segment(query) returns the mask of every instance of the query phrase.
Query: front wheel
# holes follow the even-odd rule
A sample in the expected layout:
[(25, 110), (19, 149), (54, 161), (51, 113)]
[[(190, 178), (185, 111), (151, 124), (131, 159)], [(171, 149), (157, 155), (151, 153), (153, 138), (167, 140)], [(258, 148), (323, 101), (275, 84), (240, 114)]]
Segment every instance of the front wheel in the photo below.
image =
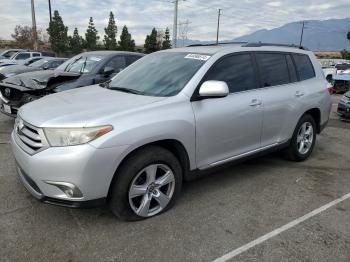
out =
[(286, 156), (289, 160), (296, 161), (303, 161), (307, 159), (311, 154), (315, 145), (316, 139), (316, 124), (314, 118), (310, 115), (306, 114), (299, 121), (293, 134), (290, 145), (286, 150)]
[(113, 213), (118, 217), (124, 220), (133, 221), (151, 217), (161, 213), (167, 210), (173, 205), (181, 190), (182, 180), (182, 171), (180, 163), (174, 155), (169, 151), (163, 148), (155, 146), (149, 146), (137, 151), (128, 158), (122, 165), (116, 174), (117, 178), (113, 181), (109, 203), (110, 207)]

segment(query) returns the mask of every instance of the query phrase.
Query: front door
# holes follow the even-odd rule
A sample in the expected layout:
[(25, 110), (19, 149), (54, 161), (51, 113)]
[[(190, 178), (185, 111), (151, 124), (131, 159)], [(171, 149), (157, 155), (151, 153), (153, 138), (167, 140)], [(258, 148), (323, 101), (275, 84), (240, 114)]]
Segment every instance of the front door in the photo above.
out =
[(204, 78), (203, 81), (213, 80), (224, 81), (228, 84), (230, 93), (227, 97), (221, 98), (211, 98), (192, 102), (192, 107), (194, 112), (196, 124), (196, 153), (197, 167), (204, 168), (222, 163), (235, 157), (239, 157), (245, 154), (260, 148), (260, 140), (263, 114), (261, 100), (259, 96), (256, 74), (251, 54), (247, 53), (240, 53), (227, 56), (215, 63)]

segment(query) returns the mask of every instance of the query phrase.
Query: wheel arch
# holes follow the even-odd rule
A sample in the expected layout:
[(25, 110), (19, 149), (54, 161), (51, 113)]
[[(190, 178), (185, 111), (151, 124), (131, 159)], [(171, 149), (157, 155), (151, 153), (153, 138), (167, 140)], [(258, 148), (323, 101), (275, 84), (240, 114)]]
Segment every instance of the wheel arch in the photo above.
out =
[(172, 153), (179, 161), (181, 165), (184, 181), (189, 173), (191, 166), (191, 162), (190, 157), (188, 151), (184, 145), (179, 141), (175, 139), (161, 139), (163, 140), (158, 140), (147, 143), (134, 148), (128, 151), (120, 162), (116, 169), (109, 186), (107, 198), (108, 199), (110, 195), (112, 185), (117, 177), (118, 171), (124, 163), (128, 160), (131, 155), (144, 148), (150, 146), (158, 146), (166, 149)]
[(300, 118), (307, 114), (312, 116), (315, 121), (316, 125), (316, 130), (318, 134), (321, 132), (321, 110), (318, 108), (312, 108), (308, 110), (300, 117)]

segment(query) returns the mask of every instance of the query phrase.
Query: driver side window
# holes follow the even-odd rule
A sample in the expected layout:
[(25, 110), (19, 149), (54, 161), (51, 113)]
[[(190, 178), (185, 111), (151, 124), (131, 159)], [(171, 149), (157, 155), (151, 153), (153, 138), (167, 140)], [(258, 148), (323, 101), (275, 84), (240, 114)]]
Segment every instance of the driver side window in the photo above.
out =
[(205, 81), (212, 80), (222, 81), (226, 82), (229, 88), (230, 93), (240, 92), (257, 88), (257, 83), (255, 71), (251, 55), (247, 53), (239, 54), (231, 55), (222, 59), (215, 64), (213, 66), (209, 71), (206, 77), (205, 76)]

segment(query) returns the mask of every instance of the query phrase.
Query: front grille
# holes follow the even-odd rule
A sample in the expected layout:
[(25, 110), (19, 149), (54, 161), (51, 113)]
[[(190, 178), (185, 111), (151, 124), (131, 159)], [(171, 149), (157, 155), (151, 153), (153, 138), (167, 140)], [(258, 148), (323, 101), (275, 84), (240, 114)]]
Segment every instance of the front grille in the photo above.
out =
[(31, 155), (33, 155), (45, 149), (46, 149), (48, 144), (46, 140), (43, 132), (42, 129), (33, 126), (27, 123), (18, 117), (16, 120), (15, 127), (16, 140), (20, 147), (26, 152)]

